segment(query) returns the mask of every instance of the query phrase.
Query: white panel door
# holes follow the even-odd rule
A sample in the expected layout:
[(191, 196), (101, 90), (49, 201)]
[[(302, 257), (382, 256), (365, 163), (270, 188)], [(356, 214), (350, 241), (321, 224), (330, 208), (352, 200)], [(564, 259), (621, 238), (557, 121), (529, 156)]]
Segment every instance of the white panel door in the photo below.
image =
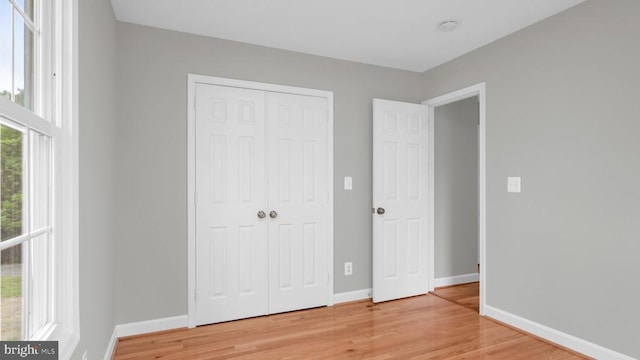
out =
[(265, 92), (259, 91), (203, 84), (197, 84), (195, 101), (196, 161), (196, 324), (205, 324), (268, 314), (267, 218), (259, 218), (258, 211), (266, 211)]
[(269, 313), (275, 313), (327, 305), (329, 292), (328, 257), (329, 194), (328, 183), (328, 127), (327, 100), (323, 98), (279, 93), (267, 93), (269, 162), (268, 178), (269, 230)]
[(428, 106), (375, 99), (373, 103), (373, 205), (375, 209), (373, 216), (373, 302), (379, 302), (428, 293), (427, 252), (428, 226)]

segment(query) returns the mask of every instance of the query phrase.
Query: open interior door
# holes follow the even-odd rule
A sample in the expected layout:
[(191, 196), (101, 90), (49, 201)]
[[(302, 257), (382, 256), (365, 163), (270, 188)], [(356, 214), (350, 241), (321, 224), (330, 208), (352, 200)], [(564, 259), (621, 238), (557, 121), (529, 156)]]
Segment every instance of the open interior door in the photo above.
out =
[(428, 169), (429, 165), (428, 142), (428, 106), (384, 100), (374, 99), (373, 104), (373, 296), (374, 303), (428, 293)]

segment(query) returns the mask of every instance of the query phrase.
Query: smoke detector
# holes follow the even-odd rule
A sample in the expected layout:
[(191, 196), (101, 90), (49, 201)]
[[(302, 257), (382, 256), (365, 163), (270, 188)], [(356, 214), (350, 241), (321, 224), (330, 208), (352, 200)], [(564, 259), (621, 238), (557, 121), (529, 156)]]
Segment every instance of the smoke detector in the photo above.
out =
[(449, 19), (439, 23), (438, 27), (440, 31), (445, 32), (449, 32), (454, 30), (458, 27), (459, 23), (455, 20)]

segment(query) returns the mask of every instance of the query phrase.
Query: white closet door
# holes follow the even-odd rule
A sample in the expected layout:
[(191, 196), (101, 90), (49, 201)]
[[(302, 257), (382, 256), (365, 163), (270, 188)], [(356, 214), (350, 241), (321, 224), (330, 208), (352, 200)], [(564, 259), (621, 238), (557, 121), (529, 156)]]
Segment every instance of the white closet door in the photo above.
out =
[(376, 209), (373, 218), (373, 301), (378, 302), (427, 293), (428, 287), (427, 261), (428, 221), (428, 106), (422, 105), (375, 99), (373, 105), (373, 204)]
[(329, 207), (327, 146), (328, 134), (327, 102), (325, 98), (277, 93), (267, 93), (267, 109), (269, 160), (268, 180), (269, 226), (269, 313), (275, 313), (327, 305), (328, 301), (328, 288), (329, 280), (327, 259)]
[(196, 324), (205, 324), (268, 314), (268, 273), (266, 228), (268, 218), (259, 218), (258, 211), (266, 211), (265, 120), (265, 92), (259, 91), (202, 84), (196, 84), (196, 91), (196, 258)]

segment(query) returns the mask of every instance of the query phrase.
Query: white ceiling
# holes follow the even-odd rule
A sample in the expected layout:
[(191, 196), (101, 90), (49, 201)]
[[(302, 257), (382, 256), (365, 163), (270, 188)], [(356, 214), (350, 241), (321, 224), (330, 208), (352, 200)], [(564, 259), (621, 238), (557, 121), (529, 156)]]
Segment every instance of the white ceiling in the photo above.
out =
[[(427, 70), (580, 3), (585, 0), (181, 0), (111, 0), (117, 20), (185, 32), (352, 61), (420, 72)], [(448, 18), (459, 21), (459, 27), (453, 32), (440, 32), (437, 25)]]

